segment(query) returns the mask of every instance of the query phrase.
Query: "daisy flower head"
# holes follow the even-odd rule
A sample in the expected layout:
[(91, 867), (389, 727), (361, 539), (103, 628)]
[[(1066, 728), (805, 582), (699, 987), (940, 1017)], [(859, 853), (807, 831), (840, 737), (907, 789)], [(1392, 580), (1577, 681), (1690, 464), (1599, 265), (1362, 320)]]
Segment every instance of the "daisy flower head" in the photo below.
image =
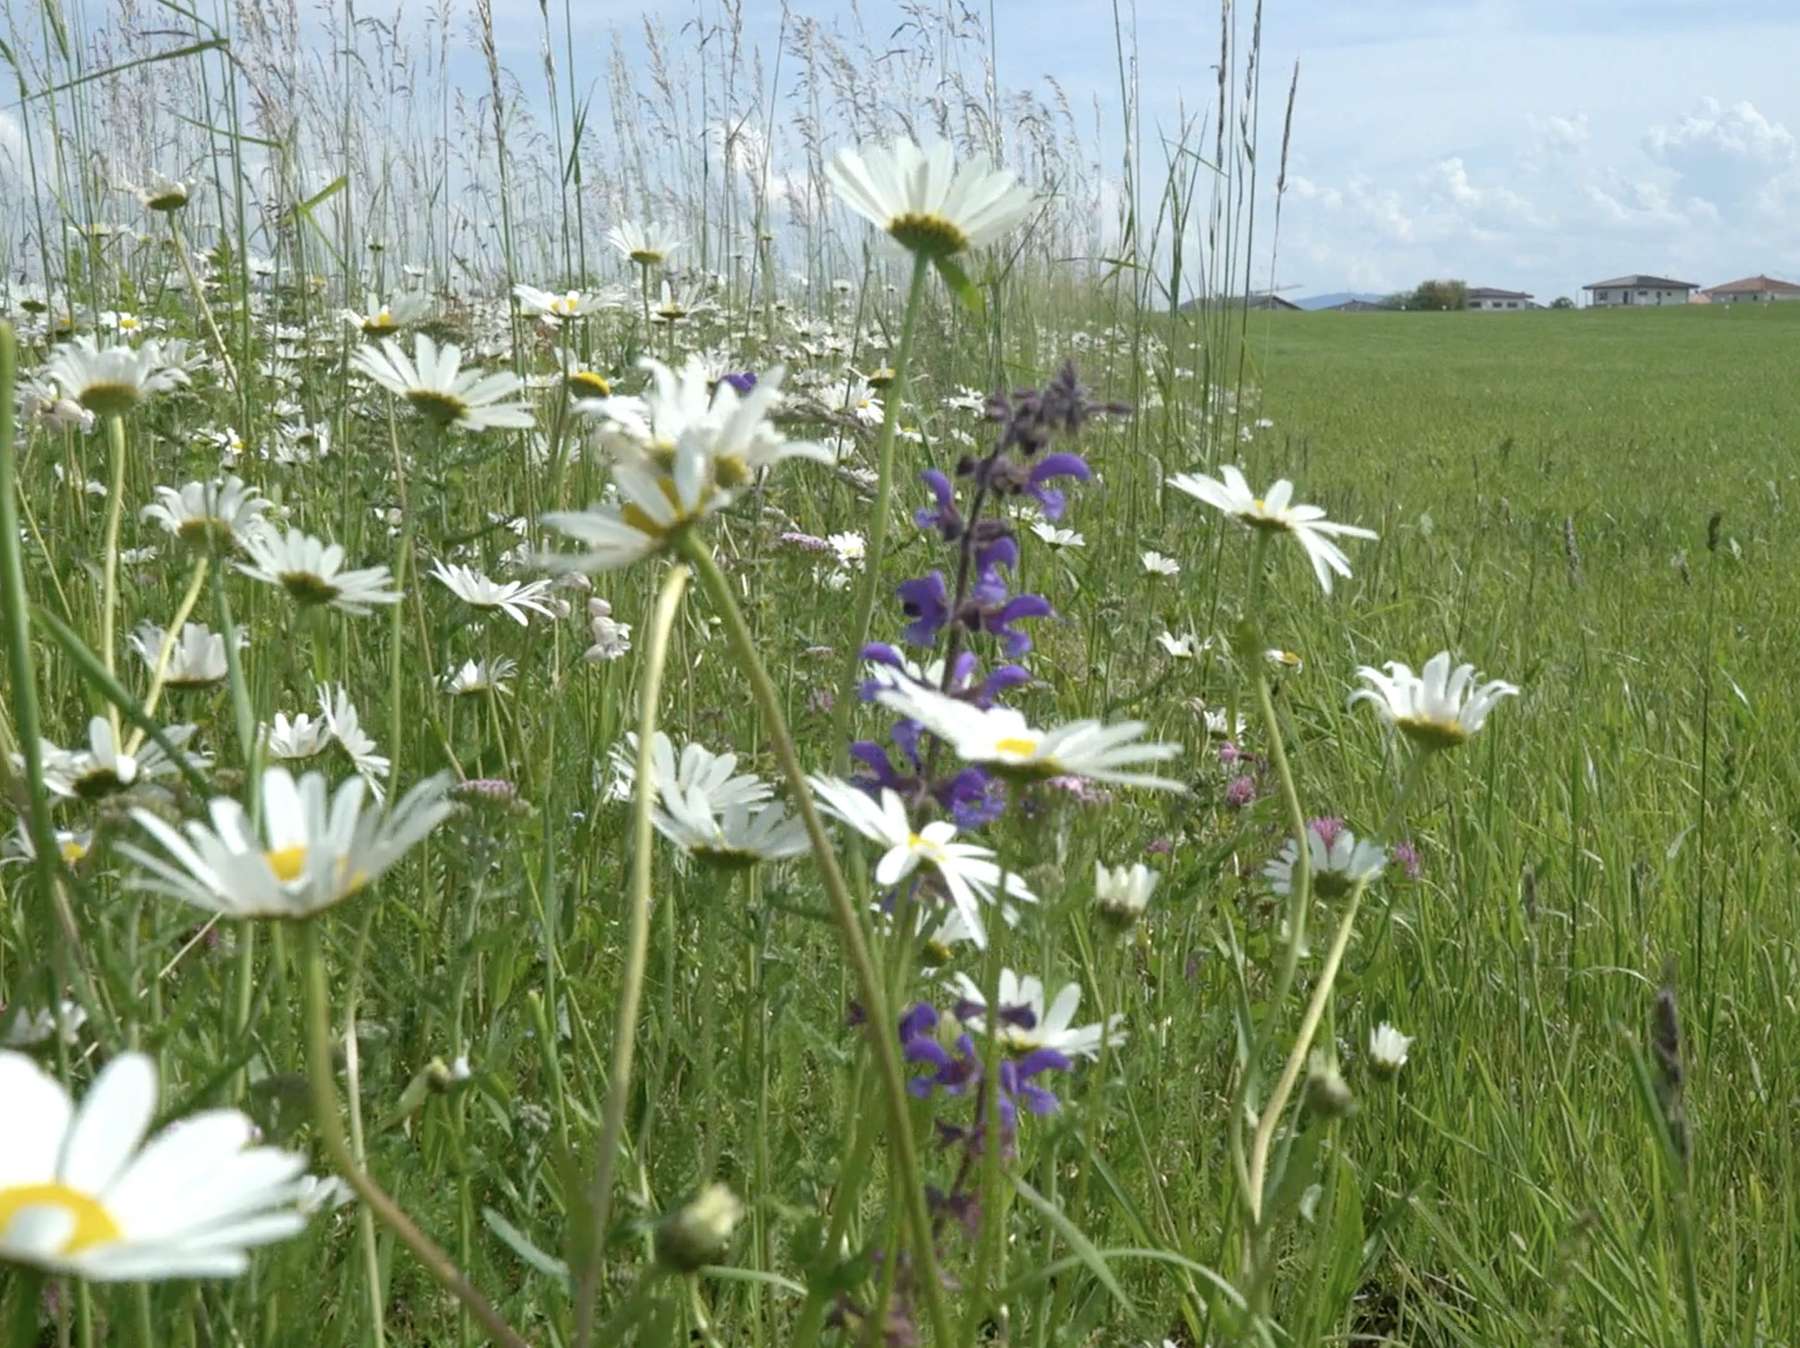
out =
[(242, 540), (250, 562), (238, 564), (237, 569), (251, 578), (282, 587), (302, 606), (327, 605), (351, 615), (367, 615), (372, 605), (398, 603), (402, 593), (390, 588), (392, 577), (387, 565), (347, 570), (343, 568), (345, 553), (340, 544), (327, 544), (297, 528), (285, 532), (269, 525), (253, 531)]
[(810, 845), (801, 820), (791, 816), (781, 803), (764, 803), (753, 806), (739, 801), (715, 810), (713, 800), (702, 786), (692, 785), (687, 788), (660, 792), (660, 806), (652, 814), (653, 825), (671, 842), (691, 856), (724, 869), (741, 869), (763, 862), (782, 860), (806, 854)]
[(1032, 533), (1045, 544), (1055, 549), (1085, 548), (1085, 538), (1081, 533), (1056, 526), (1043, 519), (1032, 520), (1030, 527)]
[[(127, 789), (139, 783), (172, 776), (181, 769), (153, 741), (130, 753), (119, 742), (107, 717), (94, 716), (88, 723), (88, 745), (67, 751), (45, 741), (42, 746), (43, 782), (52, 795), (68, 799), (97, 800)], [(163, 735), (179, 751), (197, 730), (193, 725), (166, 726)], [(23, 769), (23, 755), (13, 754), (14, 770)], [(203, 765), (207, 760), (203, 755), (189, 755), (192, 762)]]
[(958, 169), (949, 143), (940, 140), (922, 149), (904, 137), (890, 146), (865, 149), (841, 148), (827, 167), (827, 178), (850, 207), (910, 251), (936, 259), (951, 257), (994, 241), (1023, 221), (1035, 206), (1034, 194), (1017, 183), (1013, 172), (994, 169), (984, 155), (976, 155)]
[(413, 354), (410, 358), (391, 337), (383, 337), (378, 346), (363, 345), (351, 357), (351, 365), (385, 389), (410, 403), (427, 421), (440, 428), (455, 426), (473, 432), (491, 428), (527, 429), (534, 425), (533, 411), (523, 403), (508, 401), (523, 388), (519, 377), (508, 370), (485, 375), (477, 369), (460, 370), (461, 350), (453, 344), (439, 345), (425, 333), (415, 333)]
[(142, 186), (135, 186), (128, 188), (143, 207), (149, 211), (166, 214), (181, 210), (188, 204), (193, 188), (193, 181), (170, 178), (160, 173), (152, 173), (148, 182)]
[(355, 770), (364, 779), (377, 803), (384, 799), (385, 789), (383, 783), (391, 768), (391, 759), (379, 753), (376, 743), (361, 727), (359, 713), (344, 685), (331, 686), (322, 684), (317, 689), (323, 723), (329, 740), (336, 740), (350, 759)]
[[(684, 745), (678, 755), (670, 738), (663, 731), (656, 731), (651, 742), (651, 784), (663, 798), (683, 797), (696, 790), (705, 796), (712, 811), (718, 814), (736, 805), (753, 805), (769, 800), (773, 793), (769, 785), (753, 774), (737, 772), (738, 759), (736, 753), (715, 754), (697, 741)], [(639, 739), (635, 732), (628, 732), (623, 742), (614, 746), (608, 757), (613, 776), (606, 793), (609, 800), (621, 801), (631, 799), (635, 785)]]
[[(1022, 1057), (1045, 1049), (1068, 1058), (1097, 1058), (1103, 1043), (1111, 1047), (1121, 1046), (1127, 1037), (1120, 1027), (1124, 1016), (1115, 1012), (1104, 1024), (1073, 1025), (1081, 994), (1078, 983), (1067, 983), (1046, 1005), (1046, 988), (1038, 978), (1003, 968), (999, 973), (997, 1031), (1002, 1048), (1011, 1056)], [(960, 972), (953, 976), (953, 985), (960, 998), (955, 1015), (973, 1034), (986, 1035), (988, 1010), (985, 992), (971, 976)]]
[(208, 1110), (174, 1122), (146, 1143), (145, 1137), (159, 1100), (155, 1060), (139, 1052), (122, 1054), (103, 1067), (78, 1106), (60, 1082), (23, 1054), (0, 1050), (0, 1159), (0, 1261), (97, 1281), (142, 1281), (236, 1276), (248, 1267), (247, 1249), (295, 1235), (306, 1222), (298, 1207), (302, 1156), (252, 1144), (258, 1133), (250, 1118), (233, 1109)]
[(1325, 511), (1318, 506), (1292, 503), (1293, 484), (1286, 479), (1278, 480), (1263, 497), (1253, 493), (1240, 469), (1229, 465), (1221, 469), (1222, 480), (1198, 473), (1179, 474), (1166, 479), (1169, 485), (1212, 506), (1255, 531), (1290, 534), (1305, 551), (1324, 593), (1331, 594), (1333, 573), (1347, 578), (1352, 574), (1344, 552), (1331, 540), (1335, 537), (1376, 539), (1376, 533), (1365, 528), (1333, 522), (1325, 518)]
[(552, 583), (546, 579), (523, 582), (518, 581), (496, 582), (471, 567), (435, 561), (430, 574), (467, 605), (478, 610), (501, 612), (522, 626), (528, 624), (527, 610), (548, 618), (555, 616), (546, 599)]
[(573, 289), (559, 293), (547, 291), (524, 284), (516, 284), (512, 292), (524, 311), (537, 317), (553, 327), (564, 321), (587, 317), (599, 307), (597, 298)]
[(561, 365), (564, 387), (569, 396), (577, 400), (604, 399), (612, 397), (614, 392), (613, 382), (606, 375), (582, 362), (577, 354), (570, 352), (561, 357)]
[(1394, 1076), (1405, 1065), (1413, 1038), (1402, 1033), (1390, 1023), (1383, 1021), (1370, 1034), (1368, 1044), (1369, 1063), (1376, 1075), (1386, 1078)]
[(187, 349), (184, 340), (164, 344), (151, 339), (136, 347), (121, 345), (100, 347), (91, 335), (81, 334), (57, 348), (42, 371), (43, 377), (84, 408), (98, 415), (123, 416), (150, 396), (191, 382), (187, 367)]
[(1141, 862), (1111, 868), (1096, 859), (1095, 868), (1095, 904), (1103, 918), (1122, 929), (1131, 927), (1143, 915), (1160, 880), (1160, 875)]
[(1417, 675), (1404, 662), (1388, 661), (1385, 673), (1367, 665), (1357, 669), (1358, 676), (1371, 686), (1351, 693), (1349, 704), (1368, 700), (1385, 720), (1426, 751), (1458, 747), (1479, 731), (1500, 699), (1518, 695), (1520, 688), (1502, 680), (1483, 682), (1472, 664), (1464, 663), (1452, 669), (1450, 652), (1443, 651), (1432, 657)]
[(315, 718), (303, 712), (290, 719), (284, 712), (276, 711), (271, 722), (261, 727), (261, 734), (266, 751), (272, 758), (284, 761), (300, 761), (315, 757), (332, 742), (331, 728), (322, 717)]
[(341, 312), (345, 324), (373, 340), (393, 335), (403, 327), (416, 322), (425, 317), (430, 307), (430, 297), (419, 290), (402, 294), (385, 303), (380, 302), (374, 294), (369, 294), (366, 301), (367, 312), (362, 313), (348, 309)]
[(920, 723), (944, 741), (964, 761), (985, 765), (1001, 775), (1026, 780), (1071, 776), (1128, 786), (1185, 791), (1183, 783), (1137, 770), (1137, 765), (1169, 761), (1181, 754), (1180, 744), (1142, 741), (1145, 723), (1131, 720), (1106, 726), (1096, 720), (1081, 720), (1048, 729), (1035, 728), (1016, 710), (999, 706), (983, 709), (928, 687), (897, 682), (877, 693), (877, 700), (893, 712)]
[(286, 767), (266, 768), (261, 782), (263, 814), (260, 835), (238, 800), (217, 796), (209, 807), (210, 824), (189, 821), (178, 830), (147, 810), (133, 809), (133, 819), (161, 846), (167, 857), (125, 842), (119, 848), (144, 869), (139, 886), (230, 917), (306, 919), (335, 906), (374, 883), (449, 814), (448, 775), (440, 774), (418, 784), (389, 812), (363, 804), (368, 784), (354, 776), (330, 793), (323, 773), (309, 772), (297, 782)]
[[(840, 779), (814, 775), (808, 782), (824, 811), (885, 849), (875, 868), (874, 879), (879, 886), (894, 887), (924, 865), (931, 867), (942, 881), (952, 903), (967, 924), (976, 947), (986, 949), (986, 936), (979, 905), (992, 902), (1003, 875), (991, 848), (955, 841), (957, 828), (947, 820), (931, 821), (914, 830), (901, 797), (891, 789), (882, 788), (878, 802), (852, 783)], [(1004, 875), (1006, 895), (1031, 903), (1036, 897), (1019, 877), (1009, 872)]]
[(1149, 575), (1168, 578), (1178, 575), (1181, 569), (1179, 561), (1153, 550), (1147, 550), (1142, 553), (1140, 558), (1143, 569)]
[[(1313, 892), (1323, 899), (1335, 899), (1347, 894), (1358, 885), (1370, 883), (1380, 875), (1386, 860), (1385, 850), (1377, 843), (1366, 839), (1361, 840), (1339, 820), (1326, 818), (1310, 821), (1306, 832)], [(1298, 847), (1291, 837), (1277, 855), (1264, 865), (1263, 874), (1275, 895), (1286, 896), (1292, 893), (1294, 867), (1298, 859)]]
[(178, 489), (159, 485), (154, 490), (157, 500), (140, 512), (140, 519), (156, 522), (167, 532), (193, 548), (223, 550), (242, 545), (245, 539), (262, 525), (271, 504), (256, 488), (247, 486), (241, 478), (231, 475), (208, 482), (192, 481)]
[(509, 681), (516, 674), (517, 664), (512, 658), (502, 657), (494, 660), (465, 660), (462, 665), (448, 674), (443, 681), (444, 690), (453, 697), (488, 693), (503, 695), (510, 693)]
[(661, 224), (621, 221), (610, 229), (605, 237), (608, 244), (627, 260), (636, 265), (647, 269), (663, 264), (685, 241)]
[[(225, 638), (204, 624), (188, 622), (174, 639), (159, 625), (145, 621), (127, 639), (155, 676), (160, 664), (165, 687), (173, 689), (208, 687), (224, 680), (229, 671)], [(246, 639), (246, 635), (240, 628), (236, 634), (240, 650)], [(163, 647), (166, 641), (170, 644), (167, 660), (163, 664)]]

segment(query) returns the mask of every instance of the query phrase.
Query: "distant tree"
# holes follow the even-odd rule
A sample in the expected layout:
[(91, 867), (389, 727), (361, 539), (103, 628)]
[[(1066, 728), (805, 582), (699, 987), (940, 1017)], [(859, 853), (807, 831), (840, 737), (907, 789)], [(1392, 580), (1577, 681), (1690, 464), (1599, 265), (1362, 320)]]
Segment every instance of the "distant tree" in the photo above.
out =
[(1421, 282), (1416, 288), (1407, 307), (1424, 310), (1460, 310), (1466, 305), (1467, 283), (1459, 279), (1432, 279)]
[(1575, 308), (1575, 304), (1571, 298), (1567, 296), (1559, 296), (1554, 300), (1550, 306), (1553, 309), (1571, 309)]

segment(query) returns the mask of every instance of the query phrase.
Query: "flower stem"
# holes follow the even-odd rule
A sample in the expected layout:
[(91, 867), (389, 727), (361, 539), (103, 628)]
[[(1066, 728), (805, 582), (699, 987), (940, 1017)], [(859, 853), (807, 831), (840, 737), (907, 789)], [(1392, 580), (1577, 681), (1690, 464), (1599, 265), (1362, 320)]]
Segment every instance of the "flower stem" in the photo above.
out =
[(356, 1162), (338, 1114), (339, 1106), (331, 1060), (330, 1004), (317, 918), (299, 923), (307, 1002), (306, 1031), (309, 1075), (315, 1128), (334, 1167), (374, 1214), (412, 1252), (439, 1286), (459, 1300), (495, 1341), (509, 1348), (530, 1348), (525, 1340), (514, 1331), (443, 1250), (418, 1228), (392, 1198)]
[[(108, 675), (116, 677), (115, 636), (117, 601), (117, 568), (119, 533), (123, 502), (126, 446), (122, 416), (110, 413), (106, 419), (109, 448), (110, 477), (105, 535), (101, 645), (103, 665)], [(121, 725), (117, 708), (109, 703), (108, 713), (116, 746), (120, 742)]]
[[(153, 670), (152, 684), (144, 702), (145, 716), (153, 716), (165, 684), (170, 660), (184, 625), (195, 607), (209, 567), (209, 559), (202, 555), (196, 563), (189, 587), (159, 646)], [(145, 737), (143, 731), (136, 730), (126, 752), (134, 753)]]
[(913, 270), (896, 353), (893, 380), (889, 385), (878, 443), (878, 483), (845, 667), (833, 709), (833, 734), (836, 769), (841, 772), (847, 766), (849, 750), (848, 727), (862, 660), (862, 649), (868, 639), (876, 595), (881, 583), (881, 566), (885, 549), (893, 491), (895, 444), (901, 407), (905, 399), (912, 343), (930, 265), (924, 254), (914, 254)]
[(689, 533), (682, 537), (681, 548), (723, 618), (726, 634), (739, 666), (747, 676), (815, 856), (865, 1010), (869, 1038), (875, 1056), (888, 1117), (889, 1135), (898, 1184), (914, 1243), (914, 1254), (936, 1343), (953, 1344), (943, 1293), (897, 1047), (897, 1034), (884, 989), (848, 887), (812, 797), (778, 695), (728, 583), (707, 546)]
[(576, 1297), (576, 1345), (585, 1348), (592, 1342), (596, 1299), (604, 1258), (615, 1165), (629, 1097), (637, 1027), (648, 958), (653, 850), (652, 808), (655, 792), (651, 762), (658, 706), (673, 625), (688, 583), (688, 568), (676, 563), (665, 577), (654, 613), (641, 686), (638, 749), (634, 787), (632, 874), (626, 960), (621, 994), (618, 1001), (601, 1137), (589, 1202), (591, 1213), (591, 1244), (579, 1274)]

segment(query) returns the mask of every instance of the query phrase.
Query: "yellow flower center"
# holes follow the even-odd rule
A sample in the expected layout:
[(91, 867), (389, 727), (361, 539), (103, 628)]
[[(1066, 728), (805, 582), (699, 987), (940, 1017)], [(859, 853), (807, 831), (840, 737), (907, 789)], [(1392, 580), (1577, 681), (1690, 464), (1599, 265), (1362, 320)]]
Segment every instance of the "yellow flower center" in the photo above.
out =
[(296, 601), (305, 604), (326, 603), (336, 598), (339, 592), (338, 588), (312, 572), (285, 572), (279, 578), (283, 586)]
[(121, 382), (97, 382), (87, 386), (80, 391), (78, 399), (82, 406), (99, 415), (122, 415), (131, 410), (139, 401), (140, 393), (136, 384)]
[(1007, 737), (999, 739), (994, 746), (998, 754), (1010, 755), (1022, 758), (1030, 758), (1035, 755), (1038, 747), (1036, 741), (1028, 738)]
[(572, 391), (586, 396), (603, 397), (610, 397), (612, 393), (610, 382), (603, 376), (590, 370), (579, 369), (568, 372), (566, 380)]
[(277, 879), (284, 884), (296, 881), (304, 874), (308, 850), (302, 843), (264, 852), (264, 858)]
[(459, 420), (469, 411), (469, 405), (458, 397), (438, 390), (416, 388), (407, 391), (406, 396), (409, 402), (422, 415), (441, 428)]
[[(59, 851), (65, 864), (73, 865), (83, 859), (89, 850), (88, 844), (76, 838), (70, 838), (61, 841), (59, 845)], [(4, 1224), (0, 1222), (0, 1230)]]
[(629, 255), (629, 260), (641, 266), (647, 267), (660, 264), (663, 260), (663, 254), (658, 251), (646, 248), (632, 251)]
[(114, 1243), (122, 1238), (123, 1232), (103, 1205), (96, 1199), (60, 1183), (53, 1182), (0, 1188), (0, 1232), (6, 1231), (17, 1215), (26, 1209), (48, 1207), (60, 1209), (72, 1218), (71, 1228), (62, 1245), (54, 1253), (63, 1256), (78, 1254), (93, 1247)]
[(908, 212), (892, 218), (887, 227), (889, 234), (909, 250), (935, 257), (947, 257), (963, 251), (969, 246), (969, 237), (957, 224), (938, 214), (926, 212)]

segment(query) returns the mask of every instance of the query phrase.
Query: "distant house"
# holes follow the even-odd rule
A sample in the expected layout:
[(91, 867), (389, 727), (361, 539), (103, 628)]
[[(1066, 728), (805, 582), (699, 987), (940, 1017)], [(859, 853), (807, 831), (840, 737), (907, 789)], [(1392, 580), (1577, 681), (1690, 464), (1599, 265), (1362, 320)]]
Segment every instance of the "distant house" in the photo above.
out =
[(1247, 308), (1257, 310), (1300, 311), (1301, 306), (1274, 293), (1249, 294), (1245, 302)]
[(1273, 293), (1252, 293), (1241, 300), (1237, 297), (1193, 297), (1179, 305), (1180, 311), (1187, 312), (1211, 306), (1235, 307), (1240, 301), (1247, 308), (1253, 310), (1301, 311), (1301, 306)]
[(1634, 274), (1584, 285), (1583, 290), (1589, 293), (1589, 303), (1593, 307), (1684, 305), (1699, 288), (1695, 283), (1648, 275)]
[(1533, 298), (1529, 293), (1483, 287), (1472, 287), (1465, 292), (1465, 309), (1479, 311), (1517, 311), (1534, 307)]
[(1761, 274), (1712, 287), (1703, 293), (1711, 303), (1764, 303), (1800, 300), (1800, 286)]
[(1322, 312), (1353, 313), (1393, 312), (1393, 306), (1382, 302), (1374, 302), (1362, 299), (1352, 299), (1326, 307)]

